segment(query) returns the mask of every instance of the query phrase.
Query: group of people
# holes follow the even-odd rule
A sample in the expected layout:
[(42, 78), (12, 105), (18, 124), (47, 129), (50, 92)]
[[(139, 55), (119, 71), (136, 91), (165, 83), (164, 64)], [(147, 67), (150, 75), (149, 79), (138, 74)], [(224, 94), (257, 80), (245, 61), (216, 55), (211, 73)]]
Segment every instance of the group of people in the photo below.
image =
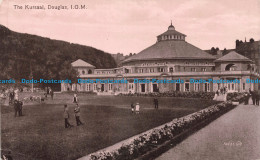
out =
[(45, 94), (45, 96), (46, 100), (49, 94), (50, 94), (52, 101), (54, 97), (54, 92), (51, 88), (47, 87), (47, 90)]
[(134, 113), (139, 114), (140, 112), (140, 106), (138, 102), (137, 102), (135, 106), (133, 102), (131, 104), (131, 109), (132, 113), (136, 112)]
[(22, 116), (23, 114), (22, 115), (23, 102), (18, 100), (14, 100), (13, 106), (14, 104), (15, 117), (18, 116)]
[(18, 102), (18, 94), (19, 90), (18, 89), (10, 91), (9, 96), (9, 102), (10, 106), (12, 104), (14, 104), (14, 100), (17, 100)]
[(250, 96), (252, 99), (253, 105), (255, 105), (259, 106), (260, 96), (260, 90), (256, 91), (251, 91), (253, 90), (249, 89), (249, 93), (246, 98), (246, 102), (245, 103), (246, 105), (250, 103), (249, 102)]
[[(65, 128), (70, 128), (74, 126), (70, 124), (69, 121), (70, 116), (69, 111), (67, 104), (65, 104), (64, 107), (64, 114), (65, 124)], [(83, 124), (80, 119), (80, 105), (79, 107), (78, 103), (76, 103), (76, 107), (74, 109), (74, 113), (77, 126), (82, 125), (83, 125)]]
[[(140, 112), (140, 106), (138, 102), (137, 102), (135, 106), (133, 102), (131, 104), (131, 109), (132, 113), (136, 112), (134, 113), (139, 114)], [(154, 98), (153, 100), (155, 109), (158, 109), (159, 107), (159, 102), (157, 98)]]
[(13, 90), (12, 89), (9, 93), (9, 105), (14, 107), (14, 115), (15, 117), (24, 115), (22, 114), (23, 102), (19, 100), (18, 96), (19, 90), (17, 89)]
[(227, 93), (228, 90), (226, 86), (224, 87), (222, 87), (216, 91), (217, 96), (219, 96), (221, 93), (223, 95)]
[[(83, 125), (83, 124), (80, 119), (80, 107), (78, 103), (78, 100), (76, 92), (73, 97), (73, 103), (77, 104), (76, 105), (76, 107), (74, 109), (74, 113), (77, 126), (82, 125)], [(65, 104), (64, 107), (64, 114), (65, 124), (65, 128), (70, 128), (74, 126), (70, 124), (69, 121), (70, 116), (69, 111), (67, 104)]]

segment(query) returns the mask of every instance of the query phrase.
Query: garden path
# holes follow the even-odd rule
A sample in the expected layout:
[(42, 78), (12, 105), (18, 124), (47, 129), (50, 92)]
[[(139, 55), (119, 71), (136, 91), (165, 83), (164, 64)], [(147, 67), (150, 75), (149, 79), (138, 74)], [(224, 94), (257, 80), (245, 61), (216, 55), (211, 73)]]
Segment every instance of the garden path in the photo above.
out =
[(260, 106), (246, 105), (239, 105), (234, 109), (230, 111), (208, 125), (192, 135), (173, 148), (166, 152), (155, 160), (181, 160), (185, 159), (200, 160), (221, 160), (225, 159), (232, 160), (230, 159), (243, 160), (255, 160), (260, 159)]

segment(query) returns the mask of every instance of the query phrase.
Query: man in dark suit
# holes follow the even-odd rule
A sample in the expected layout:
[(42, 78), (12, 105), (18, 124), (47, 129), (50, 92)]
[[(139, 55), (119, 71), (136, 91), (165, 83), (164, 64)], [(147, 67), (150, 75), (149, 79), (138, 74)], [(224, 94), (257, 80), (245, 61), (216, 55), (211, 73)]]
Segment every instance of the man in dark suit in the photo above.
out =
[(15, 118), (18, 114), (18, 116), (22, 116), (22, 108), (23, 102), (22, 102), (18, 100), (14, 100), (14, 106), (15, 114)]
[(18, 104), (19, 108), (19, 116), (20, 116), (24, 115), (22, 114), (23, 102), (22, 101), (18, 101), (19, 106)]
[(255, 94), (256, 94), (255, 100), (256, 98), (256, 105), (260, 106), (259, 105), (259, 101), (260, 97), (258, 96), (260, 96), (259, 91), (260, 93), (259, 89), (258, 92), (257, 90)]
[(14, 114), (15, 118), (18, 114), (19, 116), (19, 102), (16, 100), (14, 100), (14, 108), (15, 116)]
[(158, 109), (158, 99), (156, 98), (154, 98), (154, 103), (155, 109)]

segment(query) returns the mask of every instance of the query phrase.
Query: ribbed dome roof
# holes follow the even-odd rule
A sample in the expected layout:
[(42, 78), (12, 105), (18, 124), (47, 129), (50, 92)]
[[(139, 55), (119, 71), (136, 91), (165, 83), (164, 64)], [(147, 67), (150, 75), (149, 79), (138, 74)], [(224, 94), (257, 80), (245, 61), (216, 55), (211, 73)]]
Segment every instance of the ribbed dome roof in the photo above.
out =
[(137, 54), (128, 58), (129, 59), (124, 60), (123, 63), (132, 61), (149, 60), (169, 59), (216, 59), (215, 57), (204, 51), (190, 44), (185, 41), (160, 41), (149, 47)]

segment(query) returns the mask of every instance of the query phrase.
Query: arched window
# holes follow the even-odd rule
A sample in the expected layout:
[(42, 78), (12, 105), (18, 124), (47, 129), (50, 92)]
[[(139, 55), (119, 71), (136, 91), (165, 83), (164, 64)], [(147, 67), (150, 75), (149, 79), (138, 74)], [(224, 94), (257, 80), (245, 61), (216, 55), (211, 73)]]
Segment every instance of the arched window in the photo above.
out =
[(170, 66), (169, 70), (172, 74), (173, 71), (173, 68), (171, 67)]
[(236, 70), (236, 68), (235, 64), (229, 64), (225, 67), (225, 71), (232, 71)]
[(88, 72), (88, 74), (92, 74), (92, 70), (89, 69)]
[(83, 69), (82, 72), (83, 76), (85, 73), (85, 71)]
[(251, 70), (251, 65), (249, 63), (247, 66), (247, 70)]

